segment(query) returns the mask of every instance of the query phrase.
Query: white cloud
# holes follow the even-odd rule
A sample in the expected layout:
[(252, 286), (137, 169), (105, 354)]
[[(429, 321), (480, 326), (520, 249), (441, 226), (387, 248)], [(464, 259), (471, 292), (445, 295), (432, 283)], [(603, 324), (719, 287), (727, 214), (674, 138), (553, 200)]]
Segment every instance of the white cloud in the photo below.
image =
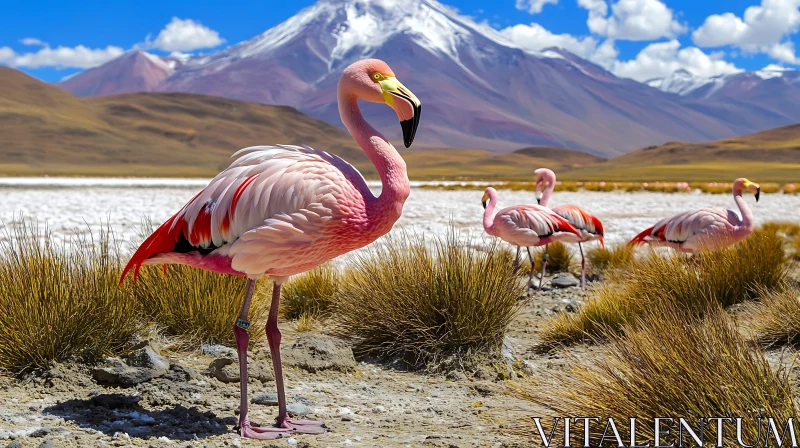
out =
[(650, 79), (664, 77), (680, 69), (684, 69), (695, 75), (706, 77), (742, 72), (739, 68), (723, 59), (724, 54), (719, 52), (708, 54), (695, 47), (680, 48), (680, 43), (675, 39), (665, 42), (653, 43), (644, 48), (634, 59), (627, 61), (618, 61), (613, 64), (612, 70), (617, 76), (630, 78), (640, 81), (645, 81)]
[(661, 0), (621, 0), (611, 5), (611, 14), (608, 16), (608, 4), (603, 0), (578, 0), (578, 5), (589, 11), (587, 25), (593, 33), (620, 40), (652, 40), (664, 37), (673, 37), (685, 32), (687, 28), (673, 17), (673, 12)]
[(515, 44), (527, 50), (539, 51), (551, 47), (557, 47), (565, 49), (579, 56), (586, 58), (590, 56), (594, 51), (597, 45), (597, 41), (591, 37), (578, 38), (568, 34), (557, 34), (553, 33), (536, 23), (532, 23), (529, 25), (518, 24), (504, 29), (500, 31), (501, 34)]
[(697, 46), (708, 47), (715, 47), (727, 45), (736, 45), (748, 51), (760, 51), (767, 52), (771, 46), (780, 43), (784, 36), (796, 32), (800, 23), (800, 0), (762, 0), (761, 5), (748, 7), (741, 18), (729, 12), (708, 16), (700, 28), (691, 33), (693, 41)]
[(557, 4), (559, 0), (516, 0), (516, 9), (527, 11), (532, 14), (537, 14), (541, 12), (545, 4)]
[(799, 62), (795, 52), (794, 43), (790, 41), (771, 45), (767, 50), (767, 54), (771, 57), (785, 63), (796, 64)]
[(174, 16), (170, 23), (160, 32), (152, 43), (148, 42), (152, 47), (171, 52), (183, 52), (206, 48), (210, 48), (215, 47), (223, 43), (224, 39), (220, 38), (219, 33), (191, 19), (180, 19)]
[(52, 48), (41, 42), (44, 47), (35, 52), (17, 53), (9, 47), (0, 47), (0, 63), (14, 67), (37, 68), (45, 67), (66, 68), (91, 68), (102, 64), (120, 56), (125, 52), (122, 48), (111, 46), (94, 49), (81, 45), (74, 47), (62, 47)]
[(44, 42), (37, 38), (33, 38), (27, 37), (29, 38), (24, 38), (20, 40), (20, 43), (27, 46), (47, 46), (49, 45), (45, 42)]
[(618, 52), (613, 39), (607, 39), (599, 46), (595, 50), (593, 54), (589, 56), (589, 60), (609, 70), (617, 60)]

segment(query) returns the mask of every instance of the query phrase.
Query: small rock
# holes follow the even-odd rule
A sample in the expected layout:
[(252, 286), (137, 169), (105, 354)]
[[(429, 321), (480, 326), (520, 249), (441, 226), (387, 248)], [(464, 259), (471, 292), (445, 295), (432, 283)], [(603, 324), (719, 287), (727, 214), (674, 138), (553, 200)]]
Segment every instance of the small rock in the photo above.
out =
[(345, 372), (353, 369), (357, 366), (351, 347), (340, 339), (325, 335), (306, 333), (299, 336), (288, 350), (284, 350), (284, 364), (301, 368), (312, 373), (325, 370), (333, 370)]
[(236, 350), (230, 347), (225, 346), (216, 344), (203, 344), (200, 349), (201, 353), (211, 356), (216, 357), (230, 357), (234, 359), (238, 357)]
[[(234, 383), (240, 381), (239, 365), (236, 360), (226, 357), (222, 357), (214, 360), (210, 363), (206, 373), (210, 376), (215, 378), (224, 383)], [(265, 367), (261, 361), (248, 360), (248, 378), (258, 380), (263, 383), (274, 380), (274, 374), (271, 368)]]
[(54, 441), (49, 439), (47, 440), (46, 440), (41, 443), (38, 448), (56, 448), (56, 445)]
[(150, 369), (124, 366), (115, 366), (111, 367), (101, 367), (93, 369), (93, 376), (98, 383), (128, 387), (133, 386), (151, 380), (156, 376), (156, 372)]
[(304, 416), (310, 413), (310, 408), (302, 403), (292, 403), (287, 406), (287, 411), (290, 415), (297, 416)]
[(459, 370), (454, 370), (450, 372), (446, 375), (446, 379), (453, 381), (466, 381), (467, 377), (463, 371)]
[(271, 406), (275, 406), (279, 405), (277, 393), (264, 393), (255, 396), (251, 399), (251, 403), (255, 404)]
[(157, 376), (160, 376), (166, 373), (170, 367), (170, 361), (161, 354), (158, 347), (151, 341), (146, 341), (147, 345), (137, 349), (130, 354), (126, 359), (127, 366), (151, 369), (157, 372)]
[(558, 288), (565, 288), (578, 286), (580, 284), (579, 280), (570, 274), (563, 274), (556, 277), (551, 280), (550, 284)]
[(33, 431), (30, 435), (30, 437), (38, 438), (39, 437), (43, 437), (51, 433), (53, 429), (49, 428), (40, 428)]
[(21, 441), (19, 440), (15, 440), (5, 446), (7, 447), (5, 448), (22, 448), (23, 446)]
[(565, 311), (572, 313), (573, 313), (577, 312), (580, 306), (576, 300), (572, 299), (571, 298), (565, 306)]
[(516, 357), (516, 350), (513, 344), (514, 339), (506, 335), (502, 344), (501, 350), (501, 354), (504, 359), (508, 362), (513, 363)]
[(163, 377), (172, 381), (188, 381), (197, 378), (197, 373), (194, 369), (187, 367), (175, 364), (170, 366), (169, 372)]
[(484, 370), (479, 368), (473, 373), (473, 377), (477, 379), (487, 379), (488, 377), (485, 371)]

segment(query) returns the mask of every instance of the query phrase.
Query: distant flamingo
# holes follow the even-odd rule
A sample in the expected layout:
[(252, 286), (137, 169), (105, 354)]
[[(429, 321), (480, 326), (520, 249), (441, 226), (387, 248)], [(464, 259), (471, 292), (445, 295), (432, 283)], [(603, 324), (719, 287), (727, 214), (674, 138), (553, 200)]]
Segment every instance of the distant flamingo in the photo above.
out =
[[(395, 147), (362, 118), (357, 99), (386, 104), (395, 110), (401, 122), (405, 147), (412, 144), (419, 122), (421, 106), (417, 98), (397, 80), (388, 65), (378, 59), (358, 61), (345, 69), (338, 85), (338, 103), (342, 121), (376, 167), (382, 182), (381, 195), (374, 197), (362, 176), (353, 166), (337, 156), (306, 147), (287, 146), (246, 148), (233, 155), (240, 157), (210, 182), (208, 186), (142, 243), (124, 270), (121, 281), (132, 268), (135, 280), (141, 265), (173, 263), (184, 264), (219, 273), (247, 277), (247, 290), (241, 311), (234, 327), (239, 359), (241, 397), (239, 427), (241, 436), (262, 439), (286, 437), (294, 433), (320, 434), (327, 431), (321, 422), (290, 419), (287, 414), (280, 355), (280, 333), (276, 322), (282, 286), (290, 276), (312, 269), (335, 257), (367, 245), (388, 232), (399, 217), (410, 190), (405, 164)], [(247, 383), (248, 312), (256, 281), (267, 274), (274, 283), (266, 331), (275, 373), (279, 405), (277, 421), (274, 427), (252, 426), (248, 418)]]
[[(518, 205), (505, 208), (495, 213), (498, 197), (496, 190), (489, 186), (485, 191), (482, 200), (484, 208), (483, 226), (487, 234), (498, 237), (513, 245), (526, 247), (531, 265), (529, 283), (533, 277), (534, 261), (530, 251), (529, 246), (539, 247), (555, 241), (564, 241), (570, 238), (580, 237), (580, 233), (567, 221), (549, 209), (539, 205)], [(539, 288), (541, 290), (541, 278)]]
[(703, 208), (685, 212), (662, 220), (640, 233), (630, 241), (628, 245), (647, 244), (658, 246), (667, 246), (677, 250), (695, 255), (701, 252), (718, 250), (731, 245), (748, 237), (754, 229), (753, 214), (742, 196), (743, 191), (747, 189), (754, 194), (757, 202), (760, 196), (760, 186), (744, 178), (734, 180), (733, 191), (734, 200), (739, 208), (741, 220), (734, 211), (714, 208)]
[[(553, 212), (564, 218), (580, 232), (580, 237), (564, 240), (568, 242), (578, 243), (581, 256), (581, 265), (582, 269), (581, 282), (581, 288), (585, 288), (585, 259), (582, 247), (582, 243), (597, 240), (604, 246), (604, 231), (602, 222), (595, 216), (590, 214), (576, 205), (560, 205), (552, 208)], [(540, 168), (534, 171), (536, 187), (536, 194), (539, 204), (546, 207), (556, 184), (556, 175), (552, 170), (545, 168)], [(544, 276), (546, 262), (546, 258), (543, 263), (542, 276)]]

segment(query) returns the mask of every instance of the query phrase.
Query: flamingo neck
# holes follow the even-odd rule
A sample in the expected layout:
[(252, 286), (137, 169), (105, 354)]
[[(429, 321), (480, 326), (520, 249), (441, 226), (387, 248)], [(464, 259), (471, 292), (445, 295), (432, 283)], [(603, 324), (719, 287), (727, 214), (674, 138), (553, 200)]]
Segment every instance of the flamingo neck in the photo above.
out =
[(490, 193), (488, 202), (484, 212), (483, 219), (483, 223), (484, 229), (488, 235), (495, 235), (494, 216), (495, 218), (495, 209), (497, 201), (497, 197), (496, 194)]
[(742, 224), (740, 227), (749, 232), (753, 230), (754, 226), (754, 217), (751, 210), (749, 206), (742, 196), (742, 189), (734, 189), (733, 193), (734, 197), (734, 200), (739, 208), (741, 214), (742, 220)]
[(368, 205), (368, 212), (378, 212), (384, 220), (394, 222), (401, 214), (403, 205), (410, 192), (410, 186), (406, 170), (406, 164), (395, 148), (373, 127), (363, 118), (358, 103), (358, 97), (352, 93), (340, 88), (338, 94), (338, 104), (342, 122), (374, 165), (381, 179), (382, 189), (380, 194), (376, 199), (369, 191), (363, 192)]
[(548, 182), (548, 185), (544, 192), (540, 201), (540, 205), (544, 207), (548, 207), (549, 200), (554, 190), (555, 184), (555, 179), (554, 179), (550, 182)]

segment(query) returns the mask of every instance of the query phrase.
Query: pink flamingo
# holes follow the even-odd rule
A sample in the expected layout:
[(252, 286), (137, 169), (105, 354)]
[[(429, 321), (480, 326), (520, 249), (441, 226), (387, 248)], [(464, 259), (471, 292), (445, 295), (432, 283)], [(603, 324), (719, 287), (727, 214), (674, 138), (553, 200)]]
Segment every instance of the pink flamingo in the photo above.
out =
[(682, 252), (689, 253), (693, 256), (701, 252), (718, 250), (731, 245), (746, 238), (753, 232), (754, 226), (753, 214), (742, 196), (742, 192), (746, 189), (754, 194), (757, 202), (760, 196), (760, 186), (744, 178), (740, 178), (733, 182), (733, 196), (741, 214), (741, 219), (734, 211), (714, 208), (703, 208), (685, 212), (662, 220), (637, 235), (628, 243), (629, 245), (648, 244), (656, 246), (667, 246)]
[[(555, 241), (563, 241), (580, 235), (578, 231), (567, 221), (549, 209), (539, 205), (518, 205), (505, 208), (495, 213), (498, 197), (496, 190), (489, 186), (485, 191), (482, 200), (484, 208), (483, 225), (487, 234), (498, 237), (507, 242), (518, 247), (517, 255), (521, 246), (526, 247), (531, 265), (529, 280), (530, 283), (533, 277), (534, 261), (530, 251), (529, 246), (539, 247)], [(542, 283), (540, 278), (539, 289)]]
[[(246, 148), (234, 154), (237, 159), (193, 199), (142, 243), (124, 270), (121, 281), (132, 268), (135, 280), (141, 265), (173, 263), (184, 264), (219, 273), (247, 277), (247, 288), (242, 308), (234, 327), (240, 366), (241, 405), (238, 429), (242, 437), (265, 439), (285, 437), (295, 433), (321, 434), (326, 431), (322, 422), (290, 419), (287, 414), (280, 355), (280, 333), (276, 322), (282, 286), (290, 276), (312, 269), (335, 257), (365, 246), (388, 232), (399, 217), (410, 191), (405, 163), (392, 144), (363, 119), (357, 99), (386, 104), (395, 110), (401, 122), (405, 147), (412, 144), (419, 122), (421, 107), (419, 100), (397, 80), (388, 65), (379, 59), (358, 61), (345, 69), (338, 85), (338, 103), (342, 121), (376, 167), (382, 182), (381, 195), (374, 197), (362, 176), (353, 166), (337, 156), (307, 147), (287, 146)], [(248, 312), (256, 281), (267, 274), (274, 283), (266, 332), (275, 372), (279, 411), (275, 427), (254, 427), (248, 419), (247, 382)]]
[[(560, 206), (552, 207), (552, 211), (566, 220), (580, 232), (580, 237), (572, 237), (564, 240), (567, 242), (578, 243), (581, 256), (581, 265), (582, 269), (581, 282), (581, 289), (585, 288), (585, 259), (582, 247), (582, 243), (598, 240), (603, 247), (604, 245), (604, 231), (602, 222), (595, 216), (590, 214), (576, 205), (562, 205)], [(547, 206), (556, 183), (556, 175), (552, 170), (545, 168), (540, 168), (534, 171), (535, 178), (537, 202), (542, 206)], [(544, 259), (543, 268), (543, 276), (546, 263), (546, 259)]]

